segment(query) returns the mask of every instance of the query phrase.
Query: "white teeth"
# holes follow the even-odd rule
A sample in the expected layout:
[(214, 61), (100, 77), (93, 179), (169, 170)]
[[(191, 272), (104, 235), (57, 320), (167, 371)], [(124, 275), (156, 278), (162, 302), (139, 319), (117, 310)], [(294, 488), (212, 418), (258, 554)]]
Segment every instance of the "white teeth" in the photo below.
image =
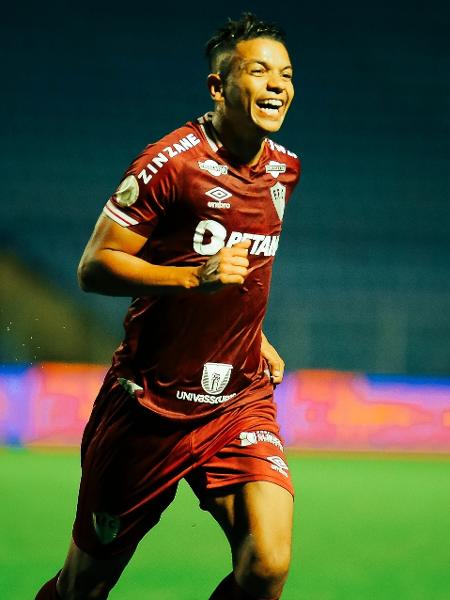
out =
[(261, 109), (262, 111), (272, 115), (278, 114), (278, 108), (270, 107), (261, 107)]
[(266, 107), (268, 106), (272, 107), (277, 108), (281, 107), (282, 105), (283, 104), (281, 100), (273, 99), (265, 99), (267, 100), (263, 100), (259, 103), (262, 107)]

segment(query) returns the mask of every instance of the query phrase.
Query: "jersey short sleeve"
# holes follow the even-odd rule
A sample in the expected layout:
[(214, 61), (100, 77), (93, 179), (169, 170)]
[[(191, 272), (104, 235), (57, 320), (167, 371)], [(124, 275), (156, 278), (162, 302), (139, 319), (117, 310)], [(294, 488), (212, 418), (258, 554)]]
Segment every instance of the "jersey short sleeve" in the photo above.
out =
[(177, 178), (174, 166), (161, 161), (161, 169), (154, 166), (155, 156), (161, 155), (157, 144), (151, 144), (136, 158), (125, 173), (117, 189), (108, 200), (102, 212), (120, 225), (148, 238), (160, 220), (173, 202), (177, 195)]

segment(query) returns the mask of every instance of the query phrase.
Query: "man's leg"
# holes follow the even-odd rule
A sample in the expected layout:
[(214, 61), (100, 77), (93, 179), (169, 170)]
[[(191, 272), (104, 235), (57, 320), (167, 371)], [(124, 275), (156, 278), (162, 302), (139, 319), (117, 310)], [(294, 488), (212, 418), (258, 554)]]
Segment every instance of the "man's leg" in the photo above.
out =
[(64, 566), (61, 573), (45, 584), (37, 594), (36, 600), (105, 600), (131, 558), (133, 551), (128, 552), (110, 559), (95, 559), (77, 547), (72, 540)]
[(239, 600), (252, 600), (255, 598), (253, 596), (249, 596), (236, 582), (232, 572), (221, 581), (219, 585), (215, 590), (209, 600), (222, 600), (226, 599)]
[(60, 572), (58, 572), (53, 578), (45, 583), (39, 591), (36, 597), (35, 596), (35, 600), (60, 600), (60, 596), (57, 592), (56, 587), (57, 582)]
[(293, 497), (286, 489), (271, 482), (261, 481), (245, 483), (239, 486), (230, 494), (211, 498), (204, 504), (223, 529), (230, 543), (233, 560), (233, 572), (219, 586), (209, 600), (277, 600), (280, 596), (287, 577), (290, 562), (293, 507)]
[(189, 467), (191, 459), (189, 440), (182, 429), (162, 422), (144, 408), (114, 379), (105, 379), (83, 437), (82, 448), (82, 472), (73, 537), (66, 561), (57, 581), (49, 581), (40, 591), (37, 600), (104, 600), (119, 578), (139, 542), (157, 523), (162, 513), (175, 497), (178, 481)]

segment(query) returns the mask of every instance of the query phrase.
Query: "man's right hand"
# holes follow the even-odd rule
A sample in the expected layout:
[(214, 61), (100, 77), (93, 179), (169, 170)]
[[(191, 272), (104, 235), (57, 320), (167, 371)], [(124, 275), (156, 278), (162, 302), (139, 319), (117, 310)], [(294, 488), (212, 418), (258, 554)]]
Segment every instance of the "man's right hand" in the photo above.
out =
[(208, 259), (206, 263), (199, 269), (200, 285), (205, 287), (205, 292), (208, 288), (212, 291), (226, 285), (233, 284), (242, 285), (247, 277), (249, 264), (248, 255), (249, 248), (251, 244), (251, 240), (244, 240), (230, 247), (224, 247), (216, 254)]

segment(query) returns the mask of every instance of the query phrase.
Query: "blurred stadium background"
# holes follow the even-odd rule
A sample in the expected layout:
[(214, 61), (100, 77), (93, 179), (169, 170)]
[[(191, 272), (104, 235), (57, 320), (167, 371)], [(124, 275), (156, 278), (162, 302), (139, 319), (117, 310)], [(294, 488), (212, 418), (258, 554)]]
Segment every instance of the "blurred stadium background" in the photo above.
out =
[[(287, 361), (288, 376), (277, 392), (283, 432), (291, 451), (291, 468), (299, 491), (293, 566), (285, 600), (443, 600), (450, 597), (449, 563), (450, 499), (450, 240), (450, 5), (444, 1), (364, 4), (356, 1), (309, 3), (236, 2), (172, 5), (135, 1), (131, 7), (115, 2), (58, 2), (9, 4), (2, 12), (0, 44), (2, 55), (2, 217), (0, 221), (0, 456), (0, 596), (9, 600), (30, 600), (40, 581), (58, 569), (67, 543), (79, 479), (77, 444), (99, 383), (122, 332), (121, 324), (128, 300), (86, 295), (78, 291), (75, 274), (78, 260), (97, 217), (131, 159), (149, 142), (209, 109), (203, 45), (216, 26), (246, 10), (284, 24), (296, 73), (297, 96), (278, 141), (302, 156), (304, 177), (286, 213), (265, 331)], [(185, 487), (158, 530), (146, 539), (112, 598), (202, 600), (227, 568), (228, 554), (220, 533), (196, 507)]]

